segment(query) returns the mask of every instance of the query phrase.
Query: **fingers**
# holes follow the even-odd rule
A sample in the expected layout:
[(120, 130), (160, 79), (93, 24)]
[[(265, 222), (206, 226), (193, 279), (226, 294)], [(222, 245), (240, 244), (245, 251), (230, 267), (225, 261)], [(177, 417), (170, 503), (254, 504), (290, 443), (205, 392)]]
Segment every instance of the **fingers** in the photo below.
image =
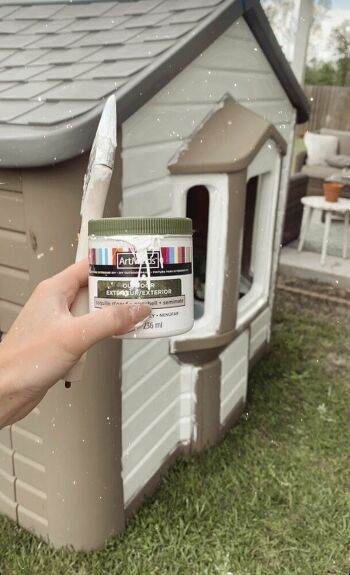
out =
[(67, 298), (68, 308), (72, 304), (80, 288), (86, 286), (88, 281), (88, 260), (85, 259), (68, 267), (59, 273), (49, 279), (51, 286), (55, 288)]
[(137, 304), (132, 305), (114, 306), (106, 308), (78, 317), (73, 318), (70, 322), (70, 328), (65, 335), (65, 342), (66, 346), (79, 356), (84, 353), (93, 345), (99, 341), (112, 336), (124, 334), (132, 330), (136, 324), (147, 318), (152, 310), (150, 306)]

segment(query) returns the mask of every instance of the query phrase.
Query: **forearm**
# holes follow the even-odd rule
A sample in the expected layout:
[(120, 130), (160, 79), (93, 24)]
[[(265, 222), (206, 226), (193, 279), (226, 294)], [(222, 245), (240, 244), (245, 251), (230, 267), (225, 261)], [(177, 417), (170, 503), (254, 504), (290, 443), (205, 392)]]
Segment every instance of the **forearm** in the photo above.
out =
[(151, 313), (151, 308), (146, 305), (134, 305), (108, 308), (77, 317), (72, 316), (70, 308), (79, 290), (87, 285), (88, 265), (87, 260), (73, 265), (37, 286), (4, 339), (0, 344), (0, 428), (13, 423), (27, 415), (42, 399), (48, 390), (66, 374), (89, 348), (105, 338), (129, 332), (141, 321), (145, 320)]
[[(7, 425), (11, 424), (27, 415), (40, 400), (37, 396), (34, 398), (31, 390), (26, 391), (20, 384), (20, 376), (17, 372), (16, 362), (10, 361), (7, 357), (5, 347), (0, 344), (0, 429)], [(46, 393), (44, 392), (41, 397)]]

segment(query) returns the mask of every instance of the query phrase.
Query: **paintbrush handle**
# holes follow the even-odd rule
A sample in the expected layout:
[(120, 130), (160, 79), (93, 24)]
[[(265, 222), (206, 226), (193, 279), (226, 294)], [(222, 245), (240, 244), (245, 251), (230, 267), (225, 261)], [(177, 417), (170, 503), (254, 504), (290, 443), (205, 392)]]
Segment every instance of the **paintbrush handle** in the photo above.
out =
[[(72, 315), (77, 316), (83, 315), (89, 312), (88, 291), (88, 287), (83, 287), (85, 288), (81, 288), (77, 296), (74, 301), (70, 311), (71, 311)], [(66, 382), (72, 383), (81, 380), (83, 374), (84, 366), (86, 358), (86, 353), (81, 356), (81, 357), (75, 365), (69, 371), (64, 378)]]
[[(88, 221), (91, 219), (98, 219), (103, 217), (103, 213), (111, 177), (112, 171), (109, 167), (101, 165), (95, 166), (91, 175), (90, 183), (82, 207), (82, 218), (76, 257), (77, 262), (88, 257)], [(87, 287), (80, 290), (70, 310), (73, 316), (79, 316), (89, 312), (88, 289)], [(65, 376), (66, 387), (71, 387), (67, 384), (81, 380), (85, 363), (86, 355), (84, 354), (77, 363)]]

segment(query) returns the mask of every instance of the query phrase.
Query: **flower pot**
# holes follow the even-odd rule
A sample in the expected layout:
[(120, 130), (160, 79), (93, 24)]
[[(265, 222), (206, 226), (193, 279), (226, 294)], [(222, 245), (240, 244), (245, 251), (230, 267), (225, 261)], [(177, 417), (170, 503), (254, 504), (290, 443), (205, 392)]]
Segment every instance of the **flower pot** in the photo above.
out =
[(325, 200), (328, 202), (337, 202), (343, 187), (343, 184), (336, 182), (324, 182), (323, 184), (324, 194)]

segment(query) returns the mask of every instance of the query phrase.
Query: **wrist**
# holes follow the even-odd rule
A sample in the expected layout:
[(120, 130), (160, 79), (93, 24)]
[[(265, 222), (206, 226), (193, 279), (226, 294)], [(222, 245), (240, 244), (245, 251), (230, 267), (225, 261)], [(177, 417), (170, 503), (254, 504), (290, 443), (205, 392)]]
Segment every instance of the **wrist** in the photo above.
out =
[(23, 418), (39, 401), (21, 388), (21, 377), (18, 371), (18, 361), (10, 358), (5, 346), (2, 342), (0, 345), (0, 429), (5, 426), (13, 423), (19, 419)]

